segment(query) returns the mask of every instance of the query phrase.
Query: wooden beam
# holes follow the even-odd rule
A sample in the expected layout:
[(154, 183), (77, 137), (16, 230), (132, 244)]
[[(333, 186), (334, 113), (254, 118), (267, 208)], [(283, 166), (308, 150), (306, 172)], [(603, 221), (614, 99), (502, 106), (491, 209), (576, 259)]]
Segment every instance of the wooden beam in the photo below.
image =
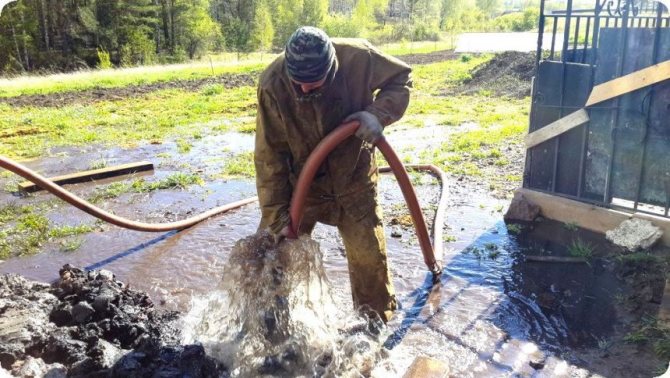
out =
[(580, 109), (544, 127), (529, 134), (525, 138), (526, 148), (530, 148), (559, 135), (589, 121), (588, 113), (584, 109)]
[(616, 228), (624, 221), (631, 218), (637, 218), (649, 220), (663, 231), (660, 243), (670, 247), (670, 218), (667, 218), (644, 213), (632, 213), (605, 208), (537, 191), (522, 188), (517, 190), (525, 197), (540, 206), (542, 215), (547, 218), (565, 223), (569, 222), (578, 224), (580, 227), (603, 234), (607, 231)]
[(631, 218), (631, 214), (601, 207), (565, 198), (528, 189), (517, 189), (522, 195), (540, 206), (542, 215), (547, 218), (566, 223), (576, 223), (581, 227), (596, 232), (601, 233), (616, 228), (623, 221)]
[[(84, 171), (50, 178), (50, 180), (60, 185), (79, 183), (131, 174), (145, 171), (149, 171), (154, 169), (153, 163), (146, 161), (140, 161), (142, 162), (137, 162), (99, 169)], [(29, 181), (19, 183), (19, 190), (24, 193), (32, 193), (42, 190), (42, 188)]]
[(586, 104), (585, 107), (591, 106), (596, 104), (662, 81), (670, 79), (670, 60), (651, 66), (603, 83), (594, 87)]
[(446, 363), (429, 357), (419, 356), (413, 362), (402, 378), (444, 378), (448, 377), (449, 369)]

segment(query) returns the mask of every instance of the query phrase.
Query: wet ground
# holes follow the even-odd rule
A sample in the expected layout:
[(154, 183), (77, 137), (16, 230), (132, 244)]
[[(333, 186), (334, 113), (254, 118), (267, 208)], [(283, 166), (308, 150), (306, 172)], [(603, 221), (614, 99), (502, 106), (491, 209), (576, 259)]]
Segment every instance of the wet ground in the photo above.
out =
[[(649, 377), (663, 363), (645, 348), (639, 350), (621, 340), (630, 329), (629, 322), (641, 316), (638, 310), (621, 304), (631, 293), (631, 287), (621, 281), (616, 267), (600, 259), (588, 264), (550, 264), (525, 261), (524, 255), (565, 254), (565, 246), (577, 237), (598, 246), (603, 255), (609, 247), (593, 235), (578, 233), (547, 221), (521, 229), (520, 235), (509, 231), (501, 219), (507, 202), (493, 197), (485, 188), (455, 177), (448, 182), (449, 202), (446, 225), (445, 273), (439, 283), (432, 286), (413, 231), (389, 224), (405, 214), (400, 191), (392, 177), (383, 177), (379, 195), (386, 211), (389, 257), (401, 306), (382, 341), (389, 353), (373, 369), (373, 376), (401, 376), (416, 356), (430, 356), (448, 363), (452, 376), (566, 376)], [(148, 234), (106, 226), (85, 236), (82, 246), (74, 252), (60, 252), (57, 245), (46, 244), (42, 254), (16, 258), (0, 263), (1, 273), (15, 273), (47, 283), (59, 278), (59, 269), (66, 263), (81, 267), (110, 270), (131, 288), (145, 292), (162, 309), (188, 312), (194, 302), (219, 289), (224, 267), (236, 241), (255, 232), (259, 216), (258, 205), (249, 205), (180, 232)], [(111, 165), (153, 157), (159, 169), (151, 179), (184, 170), (198, 172), (208, 178), (206, 185), (183, 191), (162, 191), (149, 194), (125, 194), (103, 205), (120, 215), (155, 222), (182, 218), (222, 204), (256, 194), (252, 180), (213, 179), (232, 151), (246, 151), (252, 147), (251, 135), (230, 134), (197, 142), (189, 154), (179, 154), (173, 144), (143, 146), (135, 150), (54, 150), (53, 157), (28, 164), (50, 176), (88, 167), (90, 162), (104, 157)], [(319, 225), (313, 235), (324, 255), (324, 265), (338, 308), (351, 308), (346, 257), (335, 229)], [(420, 201), (430, 220), (438, 192), (435, 180), (428, 175), (417, 180)], [(48, 214), (51, 220), (68, 224), (93, 223), (94, 219), (70, 207), (58, 206)], [(0, 202), (37, 202), (50, 198), (44, 193), (22, 199), (6, 193), (0, 197)], [(658, 307), (658, 290), (651, 288), (645, 306), (648, 311)], [(80, 194), (92, 193), (92, 184), (81, 184), (68, 187)], [(393, 228), (399, 237), (390, 237)]]

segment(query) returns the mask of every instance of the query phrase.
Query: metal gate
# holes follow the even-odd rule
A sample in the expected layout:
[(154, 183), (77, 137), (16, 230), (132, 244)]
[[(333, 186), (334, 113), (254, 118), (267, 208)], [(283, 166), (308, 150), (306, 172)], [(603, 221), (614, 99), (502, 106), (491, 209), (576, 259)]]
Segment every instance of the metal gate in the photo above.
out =
[[(649, 213), (668, 217), (670, 202), (670, 81), (667, 80), (586, 108), (591, 121), (527, 150), (523, 184), (525, 188), (546, 192), (602, 206)], [(568, 0), (565, 11), (545, 13), (545, 0), (541, 4), (536, 73), (533, 88), (529, 133), (535, 131), (583, 107), (594, 86), (670, 59), (670, 17), (666, 8), (660, 3), (641, 3), (630, 0), (608, 1), (596, 1), (593, 9), (573, 9), (573, 0)], [(542, 46), (544, 29), (552, 33), (551, 46)], [(563, 33), (563, 43), (560, 49), (555, 44), (557, 33)]]

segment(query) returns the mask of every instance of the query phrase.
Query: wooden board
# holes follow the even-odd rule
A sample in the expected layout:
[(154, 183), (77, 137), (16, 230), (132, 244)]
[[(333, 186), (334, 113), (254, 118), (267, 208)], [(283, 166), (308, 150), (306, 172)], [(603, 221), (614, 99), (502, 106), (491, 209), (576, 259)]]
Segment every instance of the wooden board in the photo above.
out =
[[(142, 161), (140, 162), (130, 163), (116, 166), (93, 170), (84, 171), (71, 174), (54, 177), (49, 179), (59, 185), (78, 183), (96, 180), (141, 172), (152, 170), (154, 169), (153, 163), (146, 161)], [(26, 193), (34, 193), (43, 189), (31, 182), (26, 181), (19, 184), (19, 191)]]
[(601, 84), (594, 87), (588, 100), (585, 106), (591, 106), (599, 103), (645, 87), (657, 83), (670, 79), (670, 60), (633, 72), (629, 74)]
[(526, 148), (530, 148), (540, 144), (550, 139), (566, 132), (589, 121), (588, 113), (584, 109), (580, 109), (540, 129), (529, 134), (525, 138)]
[(670, 246), (670, 219), (645, 213), (631, 213), (600, 207), (577, 201), (528, 189), (518, 189), (517, 192), (538, 205), (541, 209), (541, 214), (546, 218), (566, 223), (575, 223), (585, 229), (600, 233), (604, 233), (617, 227), (624, 221), (631, 218), (637, 218), (649, 220), (663, 231), (663, 234), (660, 241), (663, 245)]
[(449, 369), (446, 363), (429, 357), (420, 356), (415, 359), (403, 377), (404, 378), (441, 378), (448, 377)]

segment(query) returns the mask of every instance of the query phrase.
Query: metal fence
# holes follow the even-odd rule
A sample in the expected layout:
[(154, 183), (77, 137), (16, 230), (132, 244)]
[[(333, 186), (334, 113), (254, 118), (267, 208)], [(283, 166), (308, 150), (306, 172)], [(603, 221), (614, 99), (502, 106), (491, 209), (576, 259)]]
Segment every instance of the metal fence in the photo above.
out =
[[(590, 122), (528, 150), (524, 175), (524, 187), (559, 195), (602, 206), (645, 212), (668, 217), (670, 202), (670, 84), (666, 81), (613, 99), (588, 108)], [(593, 9), (573, 9), (573, 0), (568, 0), (564, 11), (545, 12), (545, 0), (541, 2), (536, 70), (530, 120), (530, 132), (535, 131), (583, 107), (593, 86), (670, 59), (670, 15), (661, 3), (622, 0), (596, 1)], [(551, 44), (543, 45), (544, 33), (551, 33)], [(556, 46), (557, 37), (562, 34), (562, 46)]]

